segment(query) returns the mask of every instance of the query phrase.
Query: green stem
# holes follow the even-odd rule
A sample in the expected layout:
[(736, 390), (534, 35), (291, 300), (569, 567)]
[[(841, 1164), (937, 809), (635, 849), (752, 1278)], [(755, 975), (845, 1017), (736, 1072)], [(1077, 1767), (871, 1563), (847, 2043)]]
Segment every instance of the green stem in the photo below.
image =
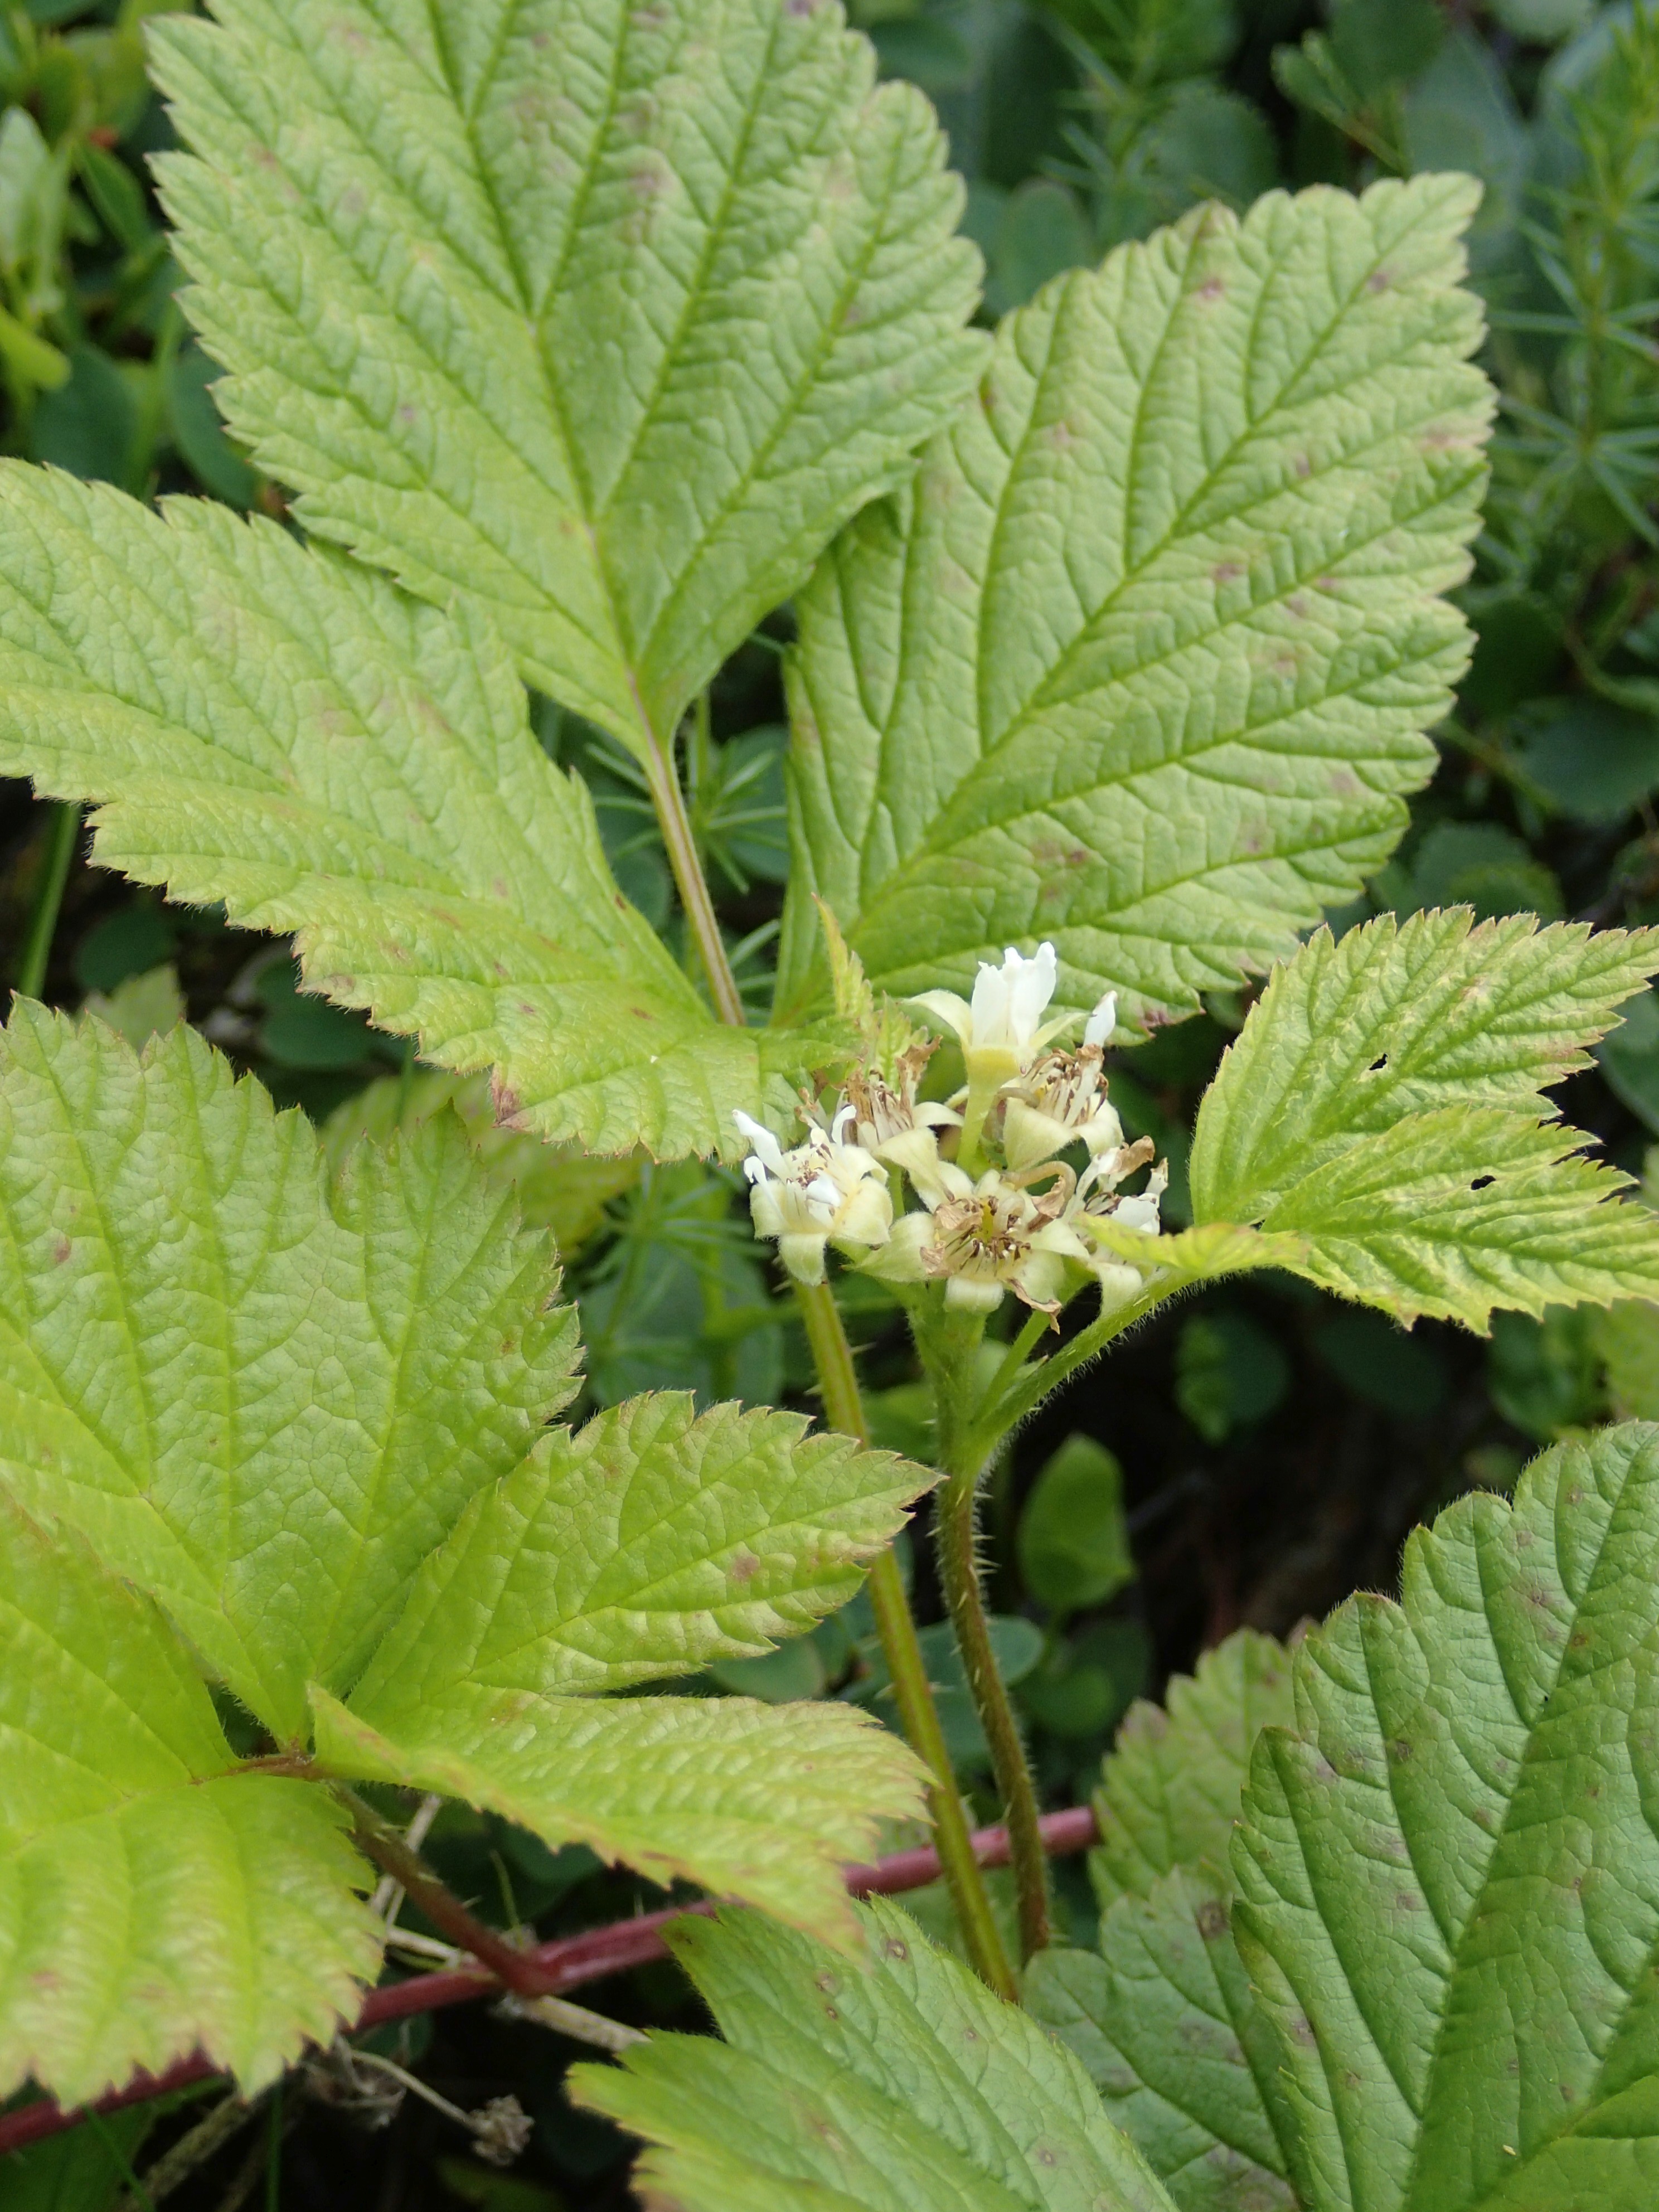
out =
[[(867, 1583), (872, 1605), (905, 1734), (929, 1771), (928, 1804), (941, 1864), (973, 1965), (988, 1986), (1009, 2002), (1017, 2000), (1017, 1984), (975, 1856), (902, 1581), (890, 1547), (873, 1565)], [(826, 1420), (833, 1428), (868, 1445), (870, 1438), (851, 1350), (834, 1296), (828, 1285), (796, 1284), (809, 1343), (819, 1376)]]
[[(976, 1858), (901, 1576), (890, 1547), (873, 1565), (867, 1582), (872, 1606), (905, 1735), (929, 1771), (927, 1801), (940, 1860), (971, 1961), (988, 1986), (1007, 2001), (1017, 2001), (1018, 1987)], [(746, 1016), (722, 939), (672, 756), (647, 726), (645, 764), (648, 785), (685, 912), (702, 953), (717, 1016), (728, 1025), (746, 1026)], [(827, 1285), (795, 1285), (830, 1425), (867, 1445), (870, 1440), (851, 1351), (833, 1294)], [(706, 698), (700, 705), (699, 737), (708, 742)]]
[(964, 1445), (963, 1463), (984, 1464), (1009, 1431), (1024, 1420), (1062, 1382), (1100, 1352), (1112, 1340), (1197, 1279), (1189, 1273), (1157, 1279), (1129, 1300), (1099, 1317), (1048, 1358), (1022, 1368), (1005, 1389), (1000, 1374), (974, 1418), (970, 1442)]
[(673, 761), (672, 744), (665, 749), (647, 728), (644, 763), (647, 783), (678, 893), (705, 969), (716, 1015), (722, 1023), (738, 1027), (747, 1026), (747, 1017), (724, 944)]
[(68, 875), (76, 847), (81, 823), (81, 810), (78, 803), (54, 801), (55, 813), (49, 826), (41, 878), (14, 986), (19, 996), (39, 999), (45, 983), (51, 951)]
[(951, 1474), (937, 1497), (934, 1537), (940, 1574), (969, 1692), (986, 1737), (1009, 1836), (1011, 1863), (1015, 1879), (1023, 1961), (1046, 1948), (1051, 1940), (1047, 1857), (1041, 1831), (1036, 1796), (1021, 1732), (997, 1663), (977, 1565), (978, 1470), (971, 1468)]

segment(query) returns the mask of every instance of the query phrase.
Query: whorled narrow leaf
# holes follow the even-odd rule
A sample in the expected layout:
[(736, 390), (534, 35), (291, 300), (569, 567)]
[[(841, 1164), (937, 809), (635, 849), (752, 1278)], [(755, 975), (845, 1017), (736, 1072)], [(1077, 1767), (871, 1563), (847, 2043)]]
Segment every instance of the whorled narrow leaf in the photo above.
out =
[(550, 1239), (519, 1231), (511, 1195), (483, 1182), (455, 1117), (446, 1115), (386, 1155), (364, 1146), (331, 1184), (312, 1126), (297, 1112), (283, 1113), (187, 1029), (153, 1043), (142, 1057), (100, 1024), (76, 1024), (19, 1000), (0, 1045), (0, 1484), (40, 1518), (78, 1527), (106, 1564), (158, 1598), (204, 1658), (282, 1742), (303, 1731), (308, 1680), (343, 1686), (356, 1676), (398, 1609), (416, 1570), (479, 1492), (514, 1465), (573, 1388), (574, 1317), (551, 1304), (558, 1279)]
[(352, 1889), (365, 1872), (343, 1833), (343, 1815), (325, 1793), (292, 1778), (231, 1771), (234, 1763), (197, 1669), (152, 1604), (102, 1571), (63, 1532), (49, 1538), (3, 1496), (0, 1502), (0, 2099), (30, 2077), (70, 2104), (118, 2084), (138, 2067), (156, 2072), (198, 2045), (250, 2091), (275, 2077), (308, 2039), (328, 2040), (380, 1964), (378, 1925)]
[(1091, 1879), (1103, 1908), (1121, 1894), (1148, 1899), (1157, 1881), (1180, 1867), (1206, 1859), (1224, 1869), (1253, 1744), (1262, 1726), (1287, 1723), (1294, 1717), (1288, 1654), (1277, 1640), (1248, 1629), (1237, 1632), (1199, 1659), (1194, 1675), (1171, 1678), (1164, 1706), (1137, 1700), (1121, 1725), (1093, 1801), (1101, 1840), (1089, 1858)]
[(1108, 2115), (1139, 2148), (1182, 2212), (1295, 2212), (1299, 2202), (1289, 2179), (1289, 2118), (1278, 2087), (1278, 2044), (1255, 2000), (1230, 1929), (1231, 1884), (1209, 1866), (1178, 1869), (1152, 1883), (1146, 1895), (1121, 1895), (1103, 1916), (1098, 1951), (1056, 1948), (1037, 1954), (1027, 1970), (1024, 1995), (1030, 2010), (1078, 2056), (1102, 2096)]
[(1189, 1169), (1196, 1228), (1170, 1240), (1143, 1238), (1106, 1220), (1089, 1224), (1099, 1241), (1150, 1272), (1168, 1266), (1180, 1280), (1255, 1266), (1283, 1265), (1346, 1297), (1376, 1304), (1408, 1321), (1425, 1314), (1485, 1330), (1494, 1306), (1540, 1313), (1550, 1304), (1601, 1303), (1659, 1292), (1659, 1224), (1648, 1208), (1619, 1201), (1632, 1178), (1580, 1157), (1592, 1139), (1559, 1123), (1546, 1089), (1587, 1062), (1583, 1048), (1613, 1024), (1617, 1008), (1659, 963), (1659, 931), (1591, 933), (1581, 925), (1539, 925), (1525, 915), (1474, 926), (1468, 908), (1379, 919), (1335, 940), (1323, 929), (1274, 975), (1201, 1103)]
[(94, 857), (185, 902), (221, 902), (239, 924), (295, 933), (308, 986), (417, 1041), (422, 1056), (453, 1071), (493, 1069), (496, 1117), (514, 1127), (618, 1152), (640, 1144), (664, 1157), (732, 1145), (733, 1108), (751, 1110), (831, 1048), (822, 1037), (723, 1027), (611, 877), (586, 787), (548, 762), (530, 730), (525, 695), (504, 646), (481, 612), (430, 610), (343, 557), (205, 501), (173, 501), (163, 520), (110, 489), (15, 464), (0, 464), (0, 771), (33, 776), (43, 792), (96, 804)]
[(1468, 359), (1480, 336), (1460, 242), (1479, 188), (1462, 176), (1379, 183), (1358, 199), (1328, 189), (1261, 199), (1241, 222), (1215, 204), (1051, 285), (1003, 325), (981, 388), (928, 448), (914, 485), (862, 514), (830, 549), (798, 604), (801, 640), (791, 664), (793, 864), (778, 1005), (790, 1017), (824, 994), (811, 895), (825, 899), (875, 984), (896, 994), (972, 981), (975, 962), (1042, 938), (1059, 950), (1061, 1003), (1084, 1007), (1115, 988), (1125, 1019), (1197, 1006), (1199, 992), (1264, 967), (1386, 856), (1435, 757), (1421, 732), (1443, 713), (1468, 650), (1464, 622), (1438, 595), (1462, 579), (1479, 510), (1490, 391)]
[(915, 1464), (830, 1433), (809, 1434), (800, 1415), (720, 1404), (699, 1417), (689, 1393), (657, 1393), (604, 1411), (580, 1431), (550, 1433), (511, 1474), (478, 1498), (419, 1574), (404, 1608), (353, 1695), (354, 1706), (391, 1724), (456, 1683), (554, 1697), (598, 1692), (696, 1669), (714, 1659), (756, 1655), (809, 1626), (855, 1595), (866, 1562), (898, 1532), (905, 1506), (936, 1478)]
[(162, 159), (161, 187), (194, 287), (185, 297), (208, 348), (232, 371), (214, 394), (264, 467), (301, 492), (301, 518), (443, 604), (459, 592), (488, 603), (530, 679), (647, 756), (666, 744), (687, 702), (768, 611), (792, 594), (836, 528), (870, 496), (891, 488), (977, 372), (983, 342), (962, 329), (976, 303), (977, 256), (953, 233), (963, 198), (931, 110), (908, 84), (874, 85), (873, 52), (829, 0), (216, 0), (215, 23), (172, 19), (151, 29), (157, 74), (191, 154)]
[(1296, 1657), (1297, 1725), (1260, 1738), (1234, 1850), (1240, 1947), (1276, 2027), (1301, 2148), (1299, 2177), (1310, 2203), (1360, 2212), (1646, 2212), (1659, 2185), (1659, 2114), (1653, 2053), (1659, 2045), (1659, 1806), (1653, 1756), (1659, 1710), (1659, 1428), (1632, 1424), (1554, 1448), (1523, 1474), (1514, 1502), (1483, 1494), (1460, 1500), (1407, 1543), (1400, 1603), (1361, 1595), (1307, 1638)]
[(852, 1961), (748, 1914), (678, 1923), (669, 1940), (714, 2013), (725, 2039), (657, 2034), (616, 2068), (579, 2067), (570, 2078), (577, 2098), (653, 2142), (639, 2169), (645, 2193), (690, 2212), (1172, 2212), (1170, 2198), (1127, 2141), (1109, 2124), (1081, 2066), (1022, 2011), (997, 1999), (892, 1905), (858, 1908), (864, 1956)]
[(555, 1845), (580, 1841), (609, 1862), (622, 1861), (663, 1886), (687, 1879), (720, 1896), (743, 1899), (845, 1949), (856, 1931), (839, 1869), (873, 1856), (880, 1821), (920, 1814), (924, 1770), (899, 1739), (859, 1710), (832, 1702), (774, 1707), (744, 1698), (556, 1697), (468, 1680), (446, 1684), (417, 1702), (389, 1687), (345, 1707), (319, 1691), (313, 1699), (318, 1755), (328, 1773), (436, 1791), (502, 1814)]

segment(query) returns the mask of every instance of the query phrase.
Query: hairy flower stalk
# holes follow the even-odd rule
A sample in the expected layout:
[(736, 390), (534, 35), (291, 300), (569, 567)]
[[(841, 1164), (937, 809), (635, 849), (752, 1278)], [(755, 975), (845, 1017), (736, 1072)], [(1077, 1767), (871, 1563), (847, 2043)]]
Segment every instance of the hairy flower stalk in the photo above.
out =
[[(1108, 993), (1091, 1012), (1074, 1047), (1059, 1041), (1074, 1016), (1047, 1017), (1059, 978), (1054, 947), (1044, 942), (1030, 958), (1011, 948), (1000, 966), (981, 964), (970, 1002), (949, 991), (926, 992), (909, 1002), (953, 1030), (963, 1050), (968, 1083), (949, 1106), (917, 1097), (936, 1041), (922, 1035), (896, 1043), (890, 1021), (865, 1020), (866, 1056), (831, 1102), (802, 1098), (803, 1142), (792, 1150), (746, 1115), (735, 1117), (752, 1148), (745, 1162), (756, 1235), (772, 1241), (808, 1300), (828, 1301), (825, 1254), (832, 1244), (861, 1272), (905, 1288), (921, 1354), (933, 1386), (944, 1474), (936, 1527), (941, 1580), (1008, 1819), (1025, 1956), (1048, 1942), (1047, 1885), (1036, 1796), (1017, 1721), (996, 1666), (975, 1560), (978, 1488), (1012, 1415), (1042, 1372), (1012, 1352), (1013, 1378), (1028, 1388), (981, 1391), (975, 1361), (986, 1323), (1012, 1297), (1054, 1329), (1066, 1304), (1089, 1288), (1098, 1295), (1101, 1327), (1144, 1294), (1143, 1272), (1103, 1248), (1088, 1230), (1103, 1218), (1155, 1238), (1168, 1175), (1146, 1137), (1128, 1142), (1109, 1096), (1103, 1055), (1116, 1024), (1116, 994)], [(1125, 1190), (1130, 1178), (1151, 1167), (1142, 1189)]]

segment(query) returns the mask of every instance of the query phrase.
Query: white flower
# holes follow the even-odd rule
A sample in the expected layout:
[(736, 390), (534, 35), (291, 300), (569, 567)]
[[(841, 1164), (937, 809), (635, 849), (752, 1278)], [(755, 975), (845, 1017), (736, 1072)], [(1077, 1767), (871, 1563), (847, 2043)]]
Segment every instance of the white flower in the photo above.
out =
[(1036, 1196), (999, 1170), (990, 1170), (975, 1183), (951, 1164), (943, 1164), (946, 1190), (927, 1213), (910, 1213), (899, 1219), (887, 1244), (861, 1263), (861, 1271), (893, 1281), (944, 1280), (946, 1306), (988, 1312), (994, 1310), (1009, 1289), (1035, 1310), (1055, 1314), (1063, 1302), (1068, 1265), (1092, 1266), (1094, 1254), (1060, 1217), (1073, 1200), (1070, 1170), (1059, 1170), (1052, 1189)]
[(1042, 1045), (1063, 1025), (1065, 1017), (1047, 1026), (1041, 1024), (1057, 983), (1057, 958), (1053, 944), (1045, 940), (1030, 959), (1008, 947), (1000, 969), (984, 962), (979, 964), (970, 1003), (950, 991), (938, 990), (920, 994), (912, 1002), (935, 1015), (955, 1031), (963, 1051), (970, 1091), (984, 1088), (992, 1091), (1023, 1072)]
[(1083, 1141), (1093, 1159), (1122, 1146), (1123, 1133), (1120, 1118), (1107, 1099), (1102, 1046), (1094, 1033), (1110, 1034), (1115, 1011), (1115, 994), (1110, 994), (1091, 1019), (1084, 1044), (1075, 1052), (1049, 1052), (1003, 1089), (1002, 1129), (1005, 1157), (1011, 1169), (1020, 1170), (1054, 1156), (1076, 1139)]
[(884, 1164), (898, 1167), (908, 1176), (919, 1195), (931, 1206), (945, 1192), (936, 1131), (958, 1124), (961, 1116), (945, 1105), (915, 1100), (915, 1087), (934, 1048), (931, 1043), (915, 1044), (901, 1055), (895, 1071), (896, 1090), (875, 1069), (860, 1069), (848, 1079), (844, 1112), (851, 1115), (858, 1145)]
[[(1057, 987), (1058, 964), (1054, 945), (1045, 939), (1031, 958), (1007, 947), (1001, 968), (980, 963), (970, 1003), (946, 990), (922, 993), (912, 1001), (953, 1029), (962, 1047), (968, 1081), (963, 1116), (964, 1146), (975, 1146), (986, 1114), (998, 1092), (1025, 1074), (1040, 1052), (1073, 1018), (1066, 1013), (1044, 1024), (1042, 1018)], [(1115, 1021), (1115, 994), (1108, 994), (1093, 1010), (1085, 1029), (1085, 1044), (1103, 1047)]]
[[(1078, 1194), (1066, 1214), (1066, 1222), (1078, 1224), (1086, 1217), (1109, 1218), (1119, 1225), (1155, 1239), (1161, 1231), (1160, 1202), (1170, 1181), (1167, 1160), (1155, 1164), (1140, 1194), (1117, 1197), (1117, 1185), (1154, 1157), (1153, 1140), (1145, 1137), (1095, 1157), (1079, 1181)], [(1099, 1286), (1102, 1313), (1109, 1312), (1128, 1301), (1144, 1287), (1146, 1275), (1121, 1255), (1107, 1250), (1090, 1237), (1088, 1261)]]
[(802, 1146), (786, 1152), (770, 1131), (739, 1110), (733, 1120), (752, 1146), (743, 1170), (751, 1186), (750, 1209), (757, 1237), (776, 1240), (784, 1265), (793, 1276), (809, 1285), (823, 1281), (825, 1243), (857, 1248), (879, 1247), (887, 1241), (892, 1221), (891, 1202), (880, 1163), (860, 1147), (842, 1139), (852, 1111), (843, 1106), (830, 1129), (811, 1128)]

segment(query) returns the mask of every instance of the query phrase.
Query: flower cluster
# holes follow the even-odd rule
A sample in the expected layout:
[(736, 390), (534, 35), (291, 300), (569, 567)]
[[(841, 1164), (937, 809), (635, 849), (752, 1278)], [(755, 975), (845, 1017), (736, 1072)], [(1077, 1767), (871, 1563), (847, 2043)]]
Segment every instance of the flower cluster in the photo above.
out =
[(1140, 1286), (1140, 1273), (1104, 1251), (1087, 1233), (1087, 1217), (1114, 1216), (1118, 1224), (1156, 1237), (1168, 1167), (1156, 1165), (1140, 1193), (1126, 1195), (1120, 1187), (1154, 1157), (1150, 1139), (1128, 1143), (1109, 1098), (1103, 1058), (1115, 1023), (1115, 994), (1099, 1001), (1074, 1048), (1058, 1042), (1072, 1018), (1043, 1022), (1058, 981), (1054, 949), (1045, 942), (1031, 959), (1009, 949), (1000, 967), (981, 964), (970, 1003), (949, 992), (929, 992), (911, 1002), (956, 1032), (968, 1081), (948, 1105), (918, 1100), (916, 1092), (936, 1041), (915, 1037), (884, 1072), (871, 1065), (854, 1071), (831, 1110), (804, 1098), (805, 1141), (791, 1151), (747, 1115), (735, 1116), (752, 1150), (744, 1163), (757, 1236), (776, 1241), (785, 1266), (803, 1283), (821, 1283), (830, 1243), (868, 1273), (897, 1283), (942, 1282), (947, 1306), (991, 1311), (1010, 1290), (1032, 1309), (1054, 1316), (1077, 1289), (1095, 1281), (1107, 1306), (1120, 1304)]

